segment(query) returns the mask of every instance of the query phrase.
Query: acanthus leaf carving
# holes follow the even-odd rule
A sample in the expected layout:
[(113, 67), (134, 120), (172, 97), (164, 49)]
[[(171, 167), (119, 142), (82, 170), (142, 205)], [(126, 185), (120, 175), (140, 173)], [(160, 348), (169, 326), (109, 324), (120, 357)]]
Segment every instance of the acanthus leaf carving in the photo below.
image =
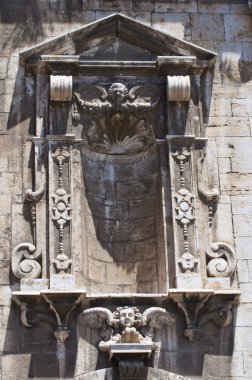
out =
[(216, 242), (211, 244), (210, 249), (206, 249), (206, 254), (208, 259), (207, 270), (209, 277), (229, 277), (233, 275), (236, 267), (236, 258), (234, 250), (230, 245), (224, 242)]

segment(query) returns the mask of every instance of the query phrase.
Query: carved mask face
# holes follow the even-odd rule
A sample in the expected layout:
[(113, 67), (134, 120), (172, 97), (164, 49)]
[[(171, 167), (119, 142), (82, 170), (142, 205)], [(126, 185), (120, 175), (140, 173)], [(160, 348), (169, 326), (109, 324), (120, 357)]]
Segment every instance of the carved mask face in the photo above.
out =
[(125, 95), (127, 92), (127, 87), (120, 83), (115, 83), (113, 84), (112, 84), (109, 90), (111, 96), (116, 104), (121, 104), (125, 97)]
[(120, 322), (122, 326), (127, 327), (132, 327), (134, 325), (135, 319), (135, 313), (133, 309), (131, 308), (127, 309), (124, 309), (120, 311)]

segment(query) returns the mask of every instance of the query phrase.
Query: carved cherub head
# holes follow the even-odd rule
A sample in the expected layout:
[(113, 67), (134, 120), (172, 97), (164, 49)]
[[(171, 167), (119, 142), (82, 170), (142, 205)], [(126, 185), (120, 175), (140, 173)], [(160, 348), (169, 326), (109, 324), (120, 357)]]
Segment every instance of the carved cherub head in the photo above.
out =
[(113, 314), (115, 323), (118, 328), (120, 326), (124, 328), (129, 327), (134, 327), (132, 326), (138, 327), (141, 325), (142, 321), (142, 316), (138, 309), (135, 307), (123, 306), (125, 307), (118, 307), (114, 313)]
[(128, 92), (127, 88), (124, 84), (115, 82), (111, 85), (108, 91), (109, 96), (113, 99), (116, 104), (121, 104), (125, 98), (126, 96), (127, 98)]

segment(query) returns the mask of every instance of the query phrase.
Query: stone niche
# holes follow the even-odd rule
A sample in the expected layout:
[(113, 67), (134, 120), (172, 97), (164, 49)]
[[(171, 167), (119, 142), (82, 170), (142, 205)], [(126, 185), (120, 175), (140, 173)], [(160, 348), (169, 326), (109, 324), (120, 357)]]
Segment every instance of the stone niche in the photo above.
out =
[[(219, 192), (215, 175), (215, 161), (210, 159), (208, 144), (204, 135), (209, 107), (213, 68), (216, 57), (214, 53), (156, 30), (119, 14), (115, 14), (20, 53), (20, 64), (25, 66), (26, 76), (32, 76), (36, 85), (36, 124), (30, 147), (34, 163), (33, 178), (34, 188), (26, 190), (25, 197), (31, 208), (31, 239), (16, 246), (12, 253), (12, 271), (15, 277), (13, 299), (20, 306), (22, 323), (28, 328), (43, 320), (52, 324), (58, 345), (59, 372), (62, 377), (66, 374), (65, 352), (62, 347), (70, 336), (69, 321), (70, 314), (77, 317), (75, 326), (71, 325), (78, 337), (79, 352), (93, 359), (79, 364), (80, 375), (95, 379), (112, 378), (130, 379), (151, 378), (182, 378), (169, 372), (164, 359), (165, 355), (178, 349), (176, 321), (185, 316), (184, 335), (190, 342), (199, 339), (203, 331), (201, 326), (210, 321), (223, 328), (231, 323), (232, 308), (239, 293), (236, 289), (235, 270), (236, 262), (235, 253), (230, 243), (217, 239), (218, 227), (215, 216), (218, 205)], [(101, 370), (110, 366), (109, 359), (118, 364), (114, 370)]]

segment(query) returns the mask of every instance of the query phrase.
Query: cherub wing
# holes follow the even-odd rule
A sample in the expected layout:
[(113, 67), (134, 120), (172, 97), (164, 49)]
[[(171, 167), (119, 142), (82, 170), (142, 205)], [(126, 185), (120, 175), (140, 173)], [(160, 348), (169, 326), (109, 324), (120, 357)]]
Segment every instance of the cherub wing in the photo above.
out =
[(112, 326), (114, 322), (114, 318), (112, 313), (109, 309), (100, 307), (94, 307), (96, 308), (92, 308), (84, 310), (81, 314), (81, 315), (84, 319), (83, 321), (85, 325), (90, 327), (93, 328), (99, 328), (104, 327), (105, 322), (106, 322), (108, 326)]
[(146, 309), (142, 315), (142, 325), (145, 326), (149, 325), (150, 327), (154, 328), (159, 329), (164, 325), (171, 325), (175, 323), (175, 317), (165, 309), (164, 308), (156, 307), (153, 307)]
[(152, 86), (145, 85), (141, 86), (136, 86), (132, 88), (129, 92), (129, 100), (127, 103), (128, 107), (131, 108), (130, 105), (134, 108), (138, 108), (144, 110), (151, 108), (154, 108), (158, 102), (160, 98), (160, 91), (158, 87), (156, 86)]
[(76, 88), (73, 98), (78, 109), (90, 114), (95, 114), (101, 112), (110, 107), (110, 103), (106, 100), (108, 96), (107, 92), (104, 87), (98, 86), (87, 86), (84, 88)]

